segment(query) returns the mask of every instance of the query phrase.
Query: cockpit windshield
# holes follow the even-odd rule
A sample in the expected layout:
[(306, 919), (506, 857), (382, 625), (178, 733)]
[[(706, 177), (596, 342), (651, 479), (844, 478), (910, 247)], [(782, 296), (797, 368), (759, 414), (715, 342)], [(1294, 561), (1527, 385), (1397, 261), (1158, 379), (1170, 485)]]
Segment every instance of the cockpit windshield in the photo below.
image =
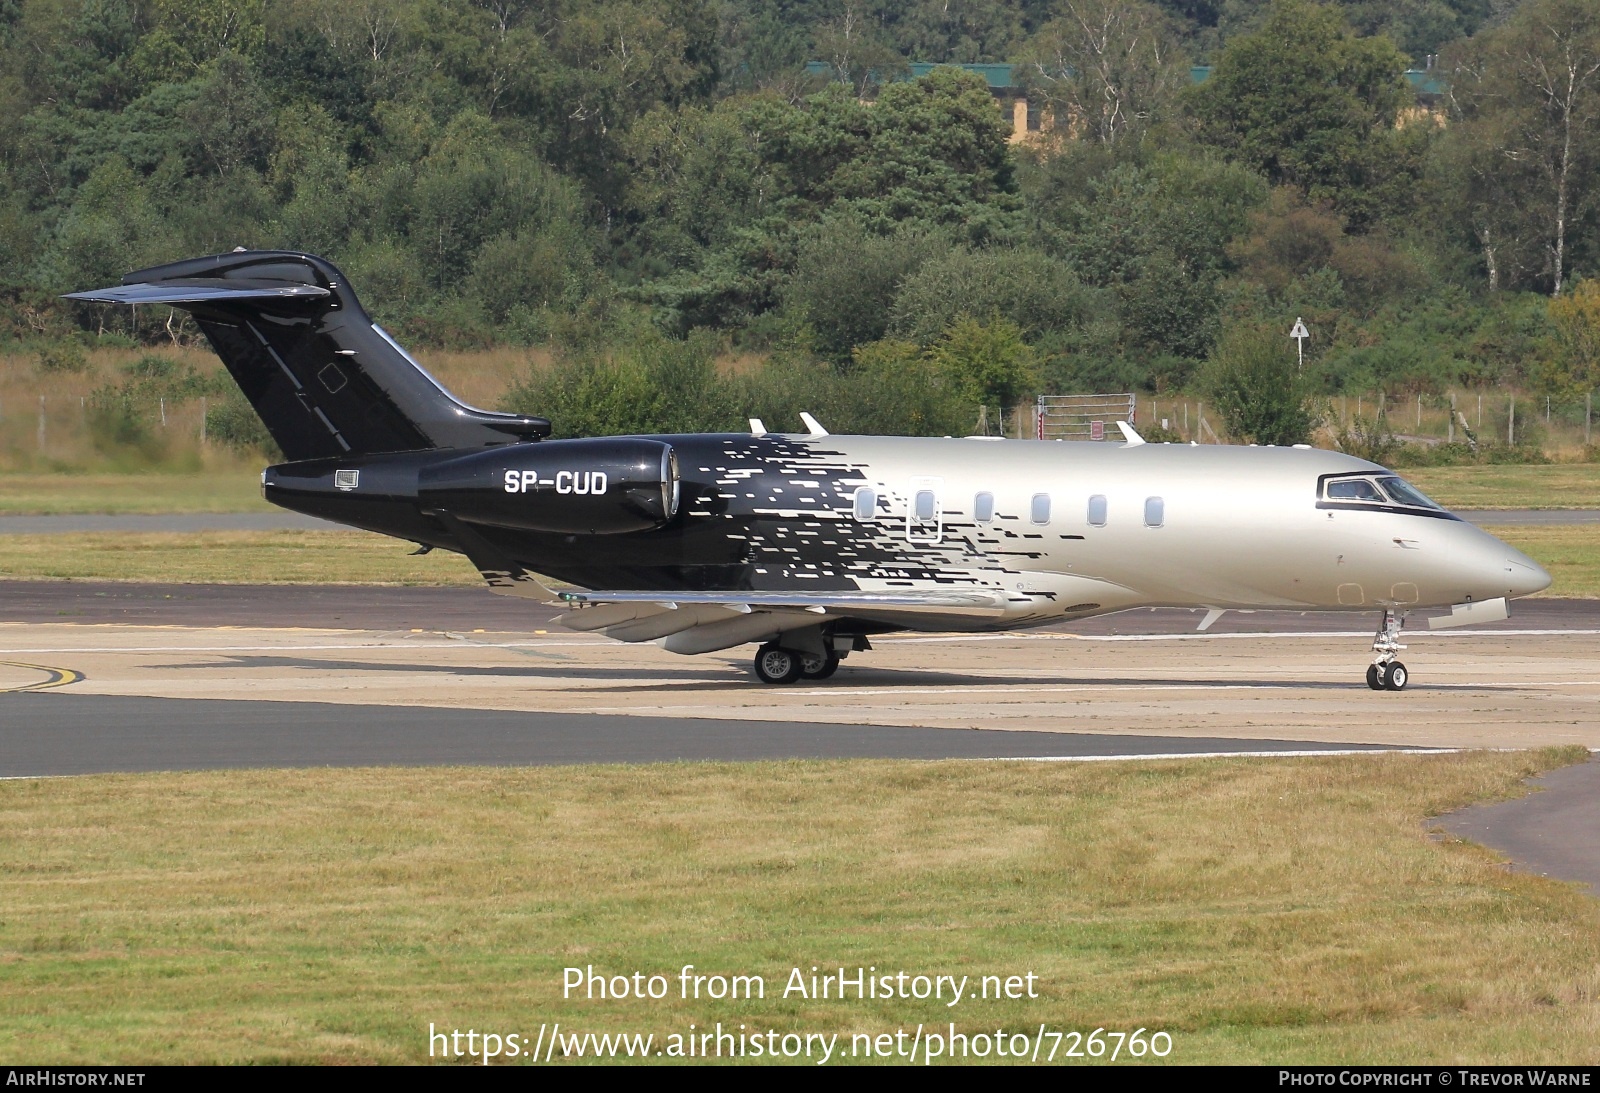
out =
[(1377, 480), (1397, 504), (1442, 511), (1442, 507), (1405, 481), (1397, 476), (1386, 476)]
[(1401, 508), (1426, 510), (1443, 514), (1443, 508), (1398, 476), (1390, 474), (1329, 476), (1323, 480), (1321, 502), (1336, 507), (1380, 506), (1386, 509)]

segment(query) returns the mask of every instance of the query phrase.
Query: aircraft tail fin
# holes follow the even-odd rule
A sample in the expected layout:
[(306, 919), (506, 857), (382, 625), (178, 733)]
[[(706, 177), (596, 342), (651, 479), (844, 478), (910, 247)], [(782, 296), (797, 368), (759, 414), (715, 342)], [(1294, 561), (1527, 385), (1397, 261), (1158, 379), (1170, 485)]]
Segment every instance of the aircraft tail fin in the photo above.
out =
[(551, 424), (543, 418), (479, 410), (456, 399), (367, 315), (342, 274), (326, 260), (298, 252), (238, 251), (131, 272), (118, 287), (67, 295), (78, 301), (171, 306), (189, 311), (287, 458), (292, 461), (346, 455), (445, 448), (471, 448), (548, 436)]

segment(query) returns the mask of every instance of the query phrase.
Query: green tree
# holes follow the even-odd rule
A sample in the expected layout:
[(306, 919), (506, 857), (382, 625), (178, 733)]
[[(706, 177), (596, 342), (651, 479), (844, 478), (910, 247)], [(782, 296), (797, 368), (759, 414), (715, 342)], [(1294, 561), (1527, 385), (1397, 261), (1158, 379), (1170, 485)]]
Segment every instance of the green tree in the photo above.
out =
[(974, 249), (958, 247), (932, 257), (906, 278), (894, 298), (890, 314), (890, 327), (897, 335), (929, 346), (961, 318), (1000, 316), (1013, 324), (1030, 343), (1061, 340), (1081, 330), (1096, 301), (1067, 264), (1032, 247)]
[(1307, 442), (1318, 421), (1307, 378), (1298, 371), (1293, 351), (1281, 333), (1267, 328), (1242, 326), (1223, 332), (1203, 372), (1203, 384), (1224, 420), (1229, 437), (1247, 443), (1286, 445)]
[(928, 351), (929, 358), (956, 381), (958, 391), (973, 405), (1013, 406), (1024, 394), (1036, 392), (1039, 376), (1038, 354), (1023, 339), (1021, 328), (1008, 319), (996, 317), (987, 323), (966, 316), (956, 321)]
[(930, 257), (949, 247), (943, 235), (908, 226), (890, 235), (870, 233), (859, 218), (847, 212), (824, 220), (802, 243), (793, 275), (784, 290), (785, 303), (814, 333), (815, 347), (822, 356), (837, 363), (849, 362), (853, 348), (882, 338), (889, 324), (891, 307), (902, 284)]
[[(1590, 0), (1527, 0), (1508, 22), (1460, 46), (1450, 58), (1452, 108), (1466, 126), (1464, 138), (1478, 146), (1471, 168), (1479, 172), (1505, 171), (1520, 182), (1521, 202), (1504, 201), (1505, 186), (1489, 187), (1487, 207), (1480, 211), (1486, 258), (1496, 281), (1498, 270), (1492, 240), (1535, 233), (1544, 247), (1543, 277), (1552, 297), (1560, 295), (1572, 264), (1572, 242), (1595, 225), (1600, 189), (1594, 178), (1600, 167), (1600, 8)], [(1518, 222), (1533, 218), (1532, 233)]]
[(1053, 113), (1056, 125), (1083, 139), (1109, 144), (1133, 138), (1176, 107), (1179, 94), (1191, 84), (1188, 63), (1181, 50), (1177, 30), (1165, 12), (1140, 0), (1059, 0), (1060, 15), (1046, 24), (1029, 44), (1021, 74), (1026, 83)]
[(1569, 292), (1551, 301), (1549, 307), (1550, 318), (1557, 331), (1567, 381), (1566, 386), (1588, 391), (1600, 386), (1600, 280), (1590, 278), (1581, 281)]
[(1352, 33), (1337, 9), (1302, 0), (1275, 0), (1259, 30), (1230, 39), (1209, 79), (1196, 90), (1195, 102), (1206, 138), (1275, 184), (1291, 184), (1316, 201), (1330, 201), (1356, 224), (1369, 223), (1403, 198), (1415, 167), (1408, 143), (1394, 130), (1398, 111), (1411, 92), (1402, 76), (1405, 60), (1387, 37), (1359, 38)]
[(1175, 151), (1141, 157), (1103, 146), (1078, 145), (1025, 173), (1024, 191), (1034, 235), (1048, 251), (1061, 257), (1088, 284), (1114, 293), (1125, 348), (1140, 355), (1168, 354), (1196, 360), (1205, 356), (1216, 334), (1224, 277), (1234, 268), (1226, 246), (1247, 229), (1251, 212), (1267, 199), (1267, 186), (1257, 174), (1216, 157)]

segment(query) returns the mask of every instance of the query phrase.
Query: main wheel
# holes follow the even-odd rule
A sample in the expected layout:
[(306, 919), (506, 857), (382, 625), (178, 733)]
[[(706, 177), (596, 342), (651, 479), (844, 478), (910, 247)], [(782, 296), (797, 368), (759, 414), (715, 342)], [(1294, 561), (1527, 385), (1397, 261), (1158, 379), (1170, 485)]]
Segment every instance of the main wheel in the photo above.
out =
[(1387, 689), (1393, 691), (1400, 691), (1406, 688), (1408, 680), (1408, 672), (1405, 666), (1399, 661), (1393, 661), (1383, 670), (1382, 677), (1383, 686)]
[(793, 683), (801, 677), (802, 671), (801, 657), (774, 644), (761, 646), (754, 659), (754, 670), (759, 679), (768, 684), (780, 685)]
[(1367, 685), (1374, 690), (1382, 690), (1384, 686), (1380, 667), (1375, 663), (1367, 668), (1366, 677)]
[(802, 655), (800, 660), (803, 677), (809, 679), (826, 679), (832, 676), (838, 669), (840, 662), (840, 656), (831, 652), (824, 656), (809, 654)]

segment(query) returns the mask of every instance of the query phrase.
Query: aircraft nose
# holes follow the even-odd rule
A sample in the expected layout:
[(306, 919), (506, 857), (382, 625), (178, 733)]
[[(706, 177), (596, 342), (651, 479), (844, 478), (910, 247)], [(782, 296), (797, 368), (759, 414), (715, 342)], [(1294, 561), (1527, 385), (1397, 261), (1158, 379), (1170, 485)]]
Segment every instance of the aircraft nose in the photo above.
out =
[(1540, 564), (1510, 545), (1471, 525), (1460, 525), (1460, 533), (1455, 542), (1455, 557), (1464, 588), (1460, 591), (1471, 591), (1475, 598), (1507, 597), (1512, 598), (1530, 595), (1549, 587), (1552, 580), (1550, 575)]
[(1509, 550), (1505, 565), (1508, 581), (1508, 596), (1517, 597), (1530, 595), (1549, 587), (1553, 581), (1550, 575), (1541, 565), (1516, 550)]

